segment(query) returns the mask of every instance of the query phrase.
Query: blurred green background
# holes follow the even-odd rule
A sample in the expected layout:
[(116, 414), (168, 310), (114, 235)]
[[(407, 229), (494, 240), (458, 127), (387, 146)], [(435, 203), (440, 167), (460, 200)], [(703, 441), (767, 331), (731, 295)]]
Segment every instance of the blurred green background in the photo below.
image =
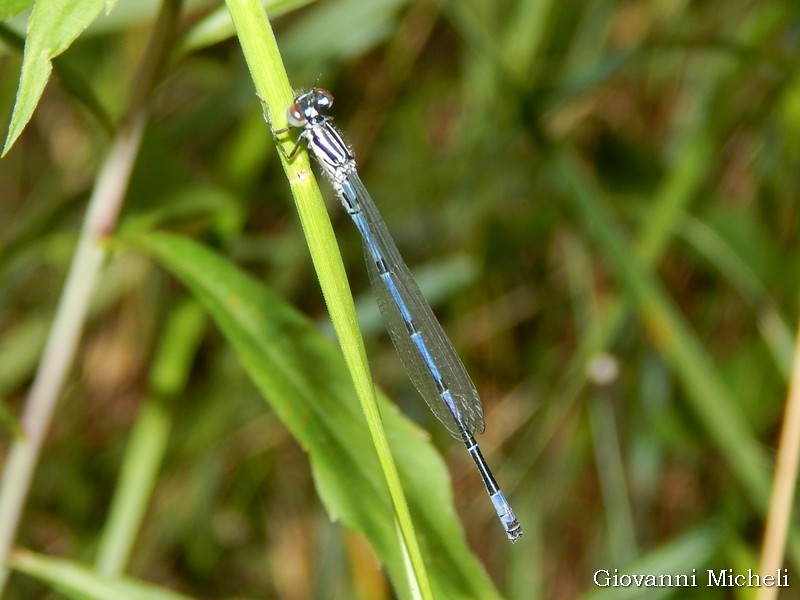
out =
[[(484, 400), (488, 430), (479, 439), (527, 534), (514, 548), (506, 542), (469, 458), (436, 421), (409, 382), (380, 321), (369, 286), (358, 234), (327, 189), (331, 214), (356, 296), (375, 380), (431, 437), (446, 459), (467, 541), (505, 597), (578, 598), (594, 594), (593, 573), (600, 568), (662, 573), (757, 567), (769, 486), (769, 471), (791, 370), (800, 265), (797, 247), (800, 174), (800, 4), (792, 1), (721, 1), (335, 0), (275, 3), (267, 7), (290, 78), (297, 88), (319, 85), (334, 93), (336, 122), (356, 152), (360, 171), (407, 262), (458, 349)], [(129, 572), (201, 598), (392, 598), (392, 593), (367, 545), (327, 517), (317, 497), (304, 453), (259, 397), (218, 328), (199, 324), (187, 386), (168, 405), (174, 421), (154, 496)], [(157, 221), (216, 249), (329, 331), (325, 308), (269, 132), (225, 9), (211, 2), (192, 2), (183, 11), (181, 37), (152, 99), (152, 112), (120, 222)], [(17, 543), (40, 552), (79, 559), (92, 556), (165, 323), (188, 302), (184, 288), (144, 256), (123, 249), (112, 253), (34, 482)], [(109, 132), (61, 75), (51, 80), (30, 124), (0, 165), (0, 391), (5, 401), (8, 440), (45, 340)], [(131, 93), (131, 80), (154, 19), (156, 4), (123, 0), (108, 16), (101, 16), (58, 61), (81, 77), (114, 121)], [(21, 48), (8, 36), (0, 61), (0, 113), (8, 123), (19, 78)], [(45, 597), (42, 585), (16, 576), (6, 597)], [(731, 590), (658, 590), (663, 597), (730, 598)], [(787, 555), (790, 579), (799, 577), (800, 551)], [(24, 31), (24, 13), (2, 31)], [(640, 597), (628, 590), (608, 590), (609, 597)], [(800, 550), (800, 531), (793, 527), (790, 547)]]

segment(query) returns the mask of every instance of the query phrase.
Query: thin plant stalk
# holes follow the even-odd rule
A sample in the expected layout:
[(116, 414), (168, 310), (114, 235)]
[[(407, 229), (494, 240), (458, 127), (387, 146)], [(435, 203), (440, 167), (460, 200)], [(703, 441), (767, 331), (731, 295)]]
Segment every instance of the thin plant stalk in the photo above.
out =
[[(290, 163), (284, 159), (283, 163), (324, 297), (375, 447), (395, 513), (395, 525), (402, 551), (406, 559), (406, 575), (412, 598), (432, 598), (431, 587), (398, 473), (383, 426), (363, 342), (358, 326), (353, 299), (326, 209), (305, 153), (301, 153)], [(263, 8), (258, 0), (228, 0), (227, 4), (258, 94), (272, 119), (272, 125), (278, 130), (286, 126), (284, 111), (292, 99), (291, 89), (272, 30)]]
[[(763, 575), (770, 574), (781, 568), (783, 563), (797, 479), (800, 454), (800, 325), (796, 340), (792, 372), (775, 468), (764, 539), (762, 547), (759, 572)], [(757, 600), (770, 600), (777, 597), (777, 586), (760, 586), (756, 596)]]
[(22, 435), (12, 443), (0, 482), (0, 595), (10, 574), (5, 566), (10, 549), (15, 539), (35, 468), (47, 433), (85, 324), (89, 306), (107, 250), (101, 241), (114, 231), (136, 157), (138, 153), (148, 112), (146, 102), (173, 35), (180, 7), (180, 0), (166, 0), (136, 79), (137, 83), (127, 115), (118, 129), (100, 169), (88, 205), (86, 216), (49, 335), (32, 385), (24, 404), (20, 421)]

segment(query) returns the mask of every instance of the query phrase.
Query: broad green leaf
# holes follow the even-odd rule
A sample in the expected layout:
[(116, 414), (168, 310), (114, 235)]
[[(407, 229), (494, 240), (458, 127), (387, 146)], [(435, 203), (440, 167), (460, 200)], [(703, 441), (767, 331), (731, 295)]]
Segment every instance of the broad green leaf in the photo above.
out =
[[(303, 316), (220, 257), (195, 242), (169, 234), (151, 234), (123, 237), (123, 241), (146, 251), (182, 281), (204, 305), (235, 350), (243, 366), (272, 408), (309, 455), (317, 489), (331, 517), (365, 536), (388, 569), (401, 597), (410, 597), (390, 501), (374, 448), (340, 352)], [(447, 473), (439, 456), (424, 438), (424, 434), (398, 412), (395, 406), (382, 399), (381, 411), (415, 524), (436, 598), (493, 598), (498, 596), (480, 565), (468, 549), (454, 511)]]

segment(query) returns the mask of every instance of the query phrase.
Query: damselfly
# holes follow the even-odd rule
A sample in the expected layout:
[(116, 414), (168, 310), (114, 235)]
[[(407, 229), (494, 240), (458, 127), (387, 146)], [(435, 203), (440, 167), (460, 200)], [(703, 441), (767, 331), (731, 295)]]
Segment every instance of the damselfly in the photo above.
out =
[[(378, 210), (358, 175), (354, 155), (326, 113), (332, 106), (333, 96), (326, 90), (319, 87), (298, 95), (286, 112), (290, 128), (302, 129), (294, 148), (288, 154), (277, 144), (288, 160), (292, 159), (303, 141), (317, 162), (362, 236), (370, 279), (390, 335), (410, 378), (433, 412), (452, 435), (463, 442), (477, 467), (499, 518), (510, 541), (514, 542), (522, 536), (522, 530), (509, 504), (492, 474), (473, 435), (484, 431), (484, 421), (482, 403), (474, 385), (455, 349), (436, 318), (403, 260)], [(277, 136), (286, 132), (288, 128), (272, 133)]]

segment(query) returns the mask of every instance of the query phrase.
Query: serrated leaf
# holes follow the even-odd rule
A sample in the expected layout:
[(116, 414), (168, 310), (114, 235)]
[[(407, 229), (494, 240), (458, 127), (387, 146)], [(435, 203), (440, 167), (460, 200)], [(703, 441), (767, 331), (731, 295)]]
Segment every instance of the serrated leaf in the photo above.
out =
[(29, 22), (19, 86), (6, 140), (3, 151), (3, 156), (7, 153), (30, 120), (52, 71), (52, 60), (65, 51), (94, 20), (105, 5), (109, 11), (113, 3), (103, 0), (50, 0), (36, 2)]

